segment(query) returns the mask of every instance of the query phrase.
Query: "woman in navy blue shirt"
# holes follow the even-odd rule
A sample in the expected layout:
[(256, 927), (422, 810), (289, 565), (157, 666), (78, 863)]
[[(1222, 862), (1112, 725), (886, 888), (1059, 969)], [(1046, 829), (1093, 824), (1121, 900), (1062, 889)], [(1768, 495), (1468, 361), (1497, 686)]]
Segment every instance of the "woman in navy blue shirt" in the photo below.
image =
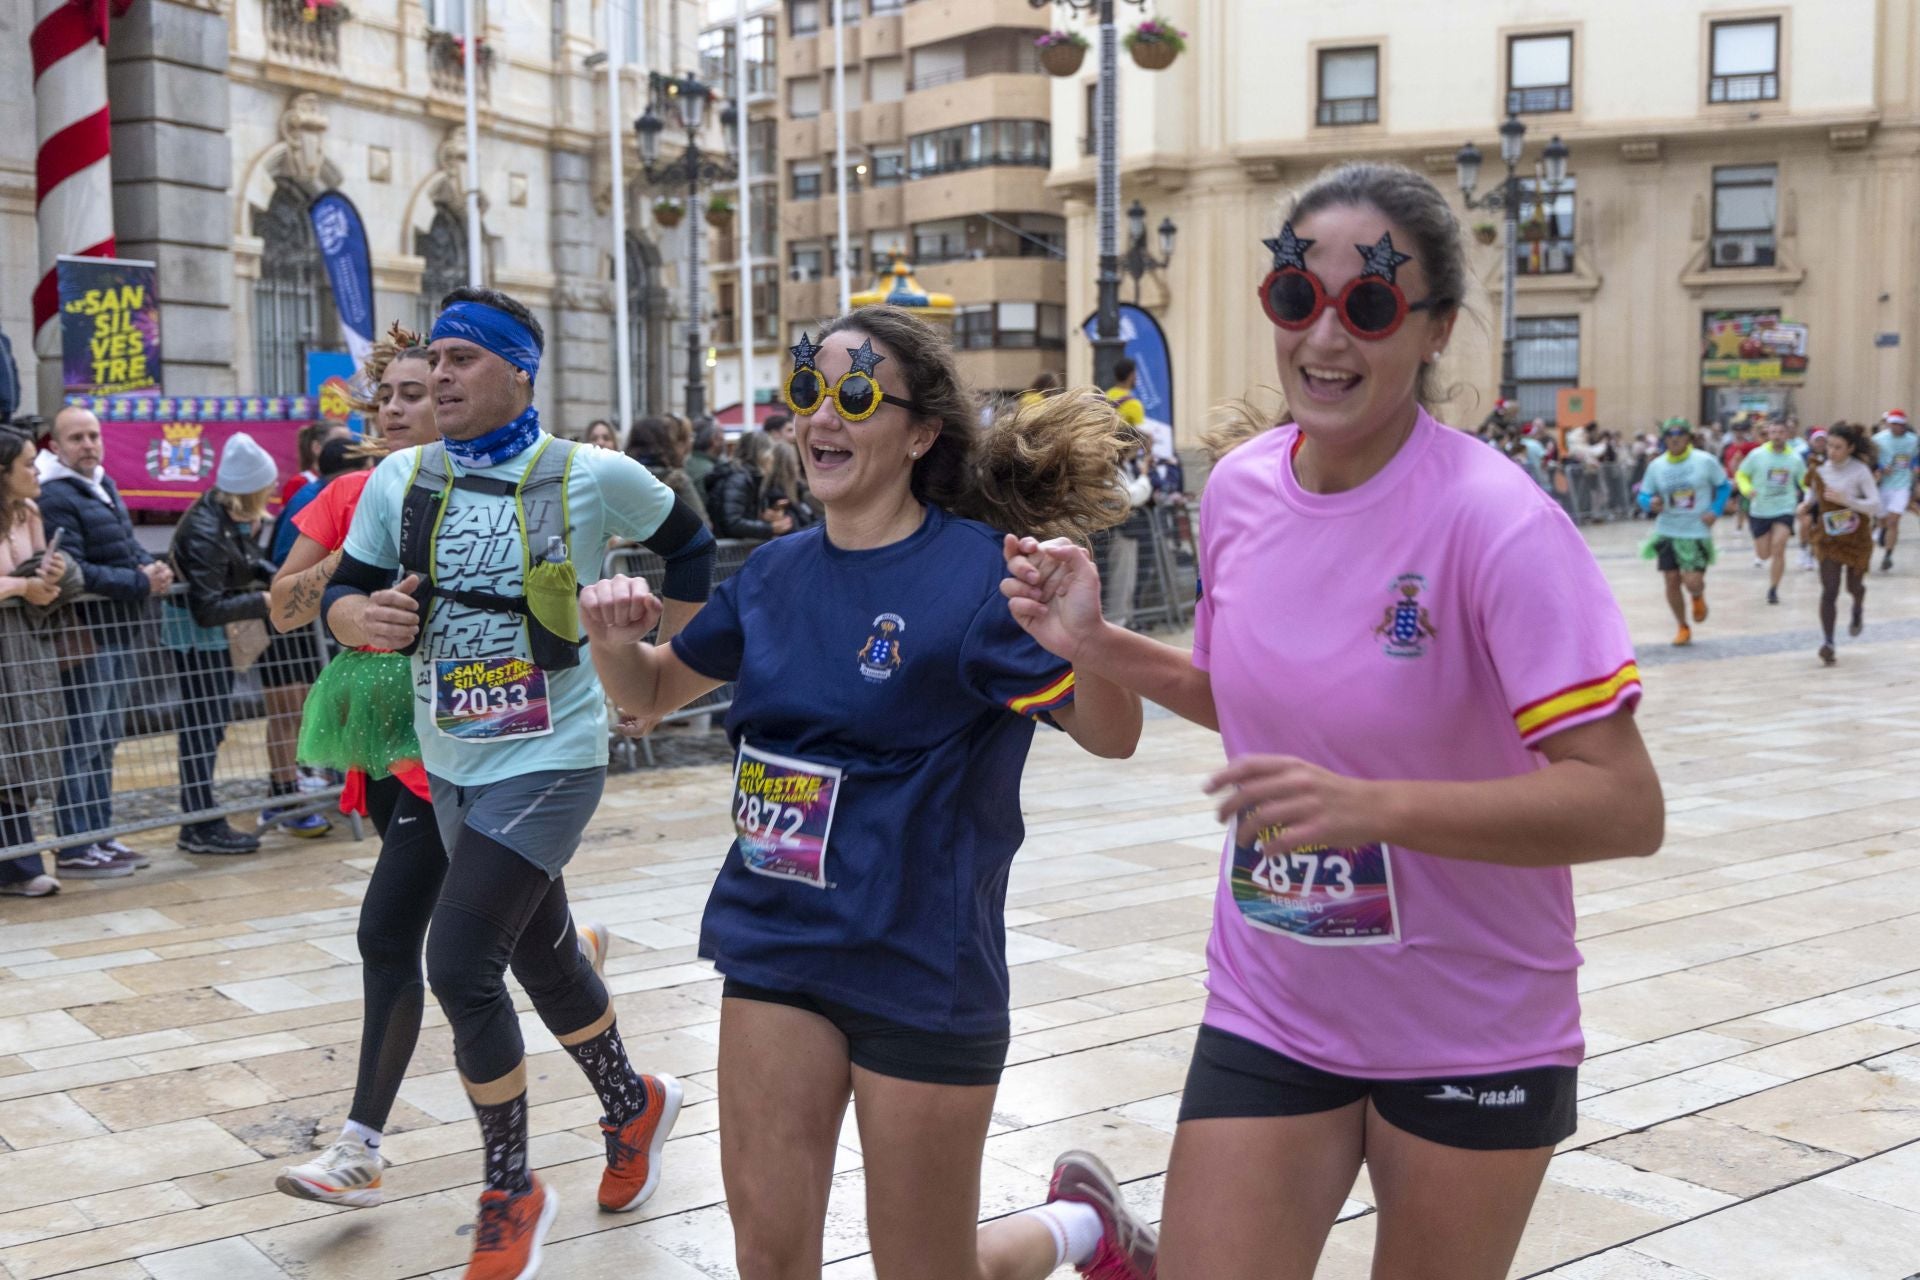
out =
[(1112, 480), (1127, 439), (1112, 406), (1092, 391), (1052, 397), (983, 431), (943, 334), (898, 309), (871, 306), (834, 321), (817, 347), (803, 337), (788, 386), (807, 478), (825, 522), (758, 548), (669, 647), (643, 644), (661, 609), (640, 579), (608, 578), (582, 592), (582, 614), (605, 689), (626, 714), (645, 720), (674, 710), (728, 680), (738, 685), (726, 725), (737, 754), (732, 810), (737, 834), (703, 916), (700, 951), (725, 975), (719, 1056), (720, 1140), (739, 1271), (745, 1280), (817, 1277), (838, 1132), (851, 1096), (865, 1154), (869, 1238), (877, 1274), (956, 1279), (1042, 1277), (1066, 1261), (1103, 1280), (1140, 1280), (1152, 1274), (1154, 1233), (1128, 1213), (1105, 1166), (1082, 1152), (1061, 1157), (1047, 1206), (976, 1229), (982, 1150), (1010, 1037), (1003, 915), (1009, 863), (1024, 837), (1018, 792), (1036, 718), (1055, 724), (1096, 756), (1130, 756), (1142, 727), (1139, 699), (1105, 680), (1081, 678), (1024, 633), (1002, 595), (1010, 528), (1082, 536), (1125, 517), (1127, 501)]

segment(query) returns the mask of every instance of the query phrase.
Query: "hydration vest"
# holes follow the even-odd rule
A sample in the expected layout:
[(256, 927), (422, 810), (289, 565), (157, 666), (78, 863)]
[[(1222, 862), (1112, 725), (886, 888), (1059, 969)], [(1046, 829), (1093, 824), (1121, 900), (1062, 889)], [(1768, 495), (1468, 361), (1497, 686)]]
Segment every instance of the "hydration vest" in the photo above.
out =
[[(480, 475), (452, 474), (442, 442), (418, 446), (413, 472), (403, 500), (399, 541), (401, 572), (421, 576), (423, 609), (420, 632), (406, 652), (417, 650), (436, 602), (444, 599), (469, 609), (521, 616), (527, 629), (532, 662), (545, 670), (561, 670), (579, 665), (582, 641), (578, 617), (578, 579), (571, 559), (568, 479), (573, 452), (582, 446), (550, 436), (540, 444), (518, 483)], [(523, 554), (523, 594), (511, 596), (442, 585), (436, 580), (436, 543), (454, 489), (514, 498)]]

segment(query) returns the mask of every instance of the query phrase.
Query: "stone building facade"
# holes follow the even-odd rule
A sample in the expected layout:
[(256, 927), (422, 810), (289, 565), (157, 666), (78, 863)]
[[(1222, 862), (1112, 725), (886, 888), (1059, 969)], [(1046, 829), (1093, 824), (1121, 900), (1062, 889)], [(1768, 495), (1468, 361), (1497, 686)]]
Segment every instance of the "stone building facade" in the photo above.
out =
[[(1867, 419), (1915, 400), (1920, 300), (1920, 11), (1908, 0), (1756, 4), (1748, 0), (1484, 0), (1447, 7), (1445, 22), (1420, 22), (1391, 0), (1304, 7), (1253, 0), (1168, 0), (1157, 7), (1190, 35), (1189, 50), (1169, 71), (1145, 72), (1123, 58), (1119, 92), (1123, 205), (1140, 198), (1153, 224), (1170, 214), (1179, 226), (1179, 253), (1142, 291), (1172, 343), (1181, 444), (1192, 441), (1214, 405), (1275, 384), (1270, 328), (1255, 298), (1285, 195), (1340, 159), (1381, 157), (1418, 167), (1447, 193), (1470, 231), (1498, 215), (1460, 209), (1454, 155), (1471, 138), (1485, 155), (1479, 191), (1503, 179), (1498, 130), (1511, 101), (1527, 130), (1519, 174), (1529, 180), (1551, 136), (1569, 147), (1568, 185), (1527, 195), (1518, 250), (1516, 364), (1526, 410), (1551, 418), (1560, 387), (1592, 388), (1600, 423), (1638, 432), (1665, 415), (1703, 416), (1762, 406), (1794, 413), (1805, 423)], [(1477, 287), (1442, 368), (1451, 420), (1473, 426), (1488, 412), (1499, 386), (1503, 248), (1468, 241)], [(1069, 199), (1068, 310), (1084, 316), (1095, 298), (1091, 158), (1056, 144), (1050, 184)], [(1806, 368), (1795, 373), (1713, 336), (1733, 316), (1806, 325)], [(1052, 115), (1056, 140), (1086, 132), (1091, 61), (1079, 79), (1055, 83)], [(1090, 375), (1091, 349), (1077, 337), (1070, 352), (1076, 380)]]
[[(425, 325), (445, 289), (466, 283), (464, 91), (460, 0), (347, 0), (306, 20), (303, 0), (139, 0), (114, 24), (108, 48), (115, 224), (120, 254), (159, 263), (165, 388), (176, 394), (291, 394), (304, 391), (308, 350), (344, 350), (328, 285), (305, 218), (306, 201), (323, 190), (343, 191), (359, 208), (371, 244), (378, 324)], [(640, 114), (648, 70), (688, 71), (697, 63), (698, 6), (691, 0), (478, 0), (481, 76), (479, 165), (486, 281), (527, 301), (549, 337), (537, 402), (551, 425), (574, 434), (614, 403), (611, 189), (605, 73), (587, 62), (610, 41), (624, 68), (624, 115)], [(635, 413), (667, 411), (679, 402), (684, 343), (675, 339), (683, 240), (652, 225), (630, 120), (623, 122)], [(0, 316), (31, 387), (35, 380), (26, 306), (35, 255), (31, 75), (19, 6), (6, 6), (0, 40), (0, 109), (15, 127), (0, 131)], [(41, 403), (59, 391), (57, 369), (39, 369)]]

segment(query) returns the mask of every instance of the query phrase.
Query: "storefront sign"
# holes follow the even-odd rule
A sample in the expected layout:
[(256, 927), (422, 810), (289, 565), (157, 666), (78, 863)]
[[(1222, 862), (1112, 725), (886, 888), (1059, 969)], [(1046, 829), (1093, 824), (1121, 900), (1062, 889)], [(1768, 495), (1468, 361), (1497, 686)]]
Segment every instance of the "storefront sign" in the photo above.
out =
[(1805, 383), (1808, 361), (1808, 327), (1801, 323), (1785, 321), (1777, 309), (1708, 312), (1703, 315), (1701, 384), (1708, 387), (1763, 383), (1797, 385)]

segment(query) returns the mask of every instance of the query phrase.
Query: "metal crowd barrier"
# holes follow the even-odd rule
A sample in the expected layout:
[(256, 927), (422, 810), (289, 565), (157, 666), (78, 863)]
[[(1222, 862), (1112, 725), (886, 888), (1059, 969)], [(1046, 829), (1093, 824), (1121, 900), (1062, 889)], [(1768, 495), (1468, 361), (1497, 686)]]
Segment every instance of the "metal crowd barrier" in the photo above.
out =
[[(659, 556), (644, 546), (620, 546), (609, 549), (603, 561), (602, 577), (618, 574), (643, 577), (657, 595), (663, 589), (666, 567)], [(734, 686), (730, 683), (718, 687), (686, 707), (663, 718), (659, 723), (687, 723), (725, 714), (732, 704)], [(615, 731), (610, 734), (610, 764), (628, 770), (638, 768), (642, 757), (650, 767), (655, 761), (649, 734), (636, 740)], [(737, 573), (753, 550), (760, 542), (724, 539), (718, 541), (714, 570), (715, 584)], [(609, 724), (617, 724), (620, 715), (609, 699)]]
[[(1632, 518), (1635, 511), (1632, 480), (1635, 469), (1634, 464), (1617, 462), (1600, 464), (1560, 463), (1549, 464), (1550, 492), (1575, 523), (1599, 523)], [(1560, 487), (1562, 478), (1565, 482), (1565, 491)]]
[[(0, 605), (0, 858), (78, 846), (149, 830), (229, 817), (270, 807), (286, 809), (280, 821), (332, 807), (342, 788), (337, 783), (285, 797), (269, 797), (269, 725), (259, 663), (237, 674), (223, 658), (182, 659), (162, 628), (164, 609), (185, 614), (183, 586), (137, 603), (106, 601), (88, 594), (50, 611), (36, 610), (13, 598)], [(324, 661), (333, 648), (317, 623), (313, 629)]]

